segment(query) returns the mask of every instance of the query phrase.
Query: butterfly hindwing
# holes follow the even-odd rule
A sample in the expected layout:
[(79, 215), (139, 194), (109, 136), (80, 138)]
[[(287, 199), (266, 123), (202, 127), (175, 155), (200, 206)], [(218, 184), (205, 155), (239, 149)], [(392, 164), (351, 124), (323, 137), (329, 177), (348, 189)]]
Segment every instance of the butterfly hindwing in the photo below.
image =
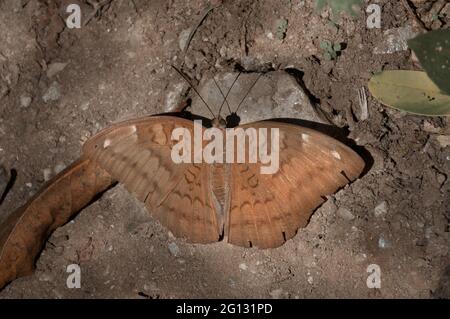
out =
[(314, 210), (324, 202), (325, 196), (330, 195), (360, 175), (364, 167), (364, 162), (354, 151), (337, 140), (313, 130), (295, 125), (268, 121), (263, 121), (242, 126), (242, 128), (279, 128), (279, 170), (273, 174), (261, 174), (261, 163), (251, 164), (245, 163), (232, 165), (230, 210), (226, 227), (226, 234), (230, 243), (248, 247), (253, 246), (261, 248), (277, 247), (294, 236), (299, 228), (305, 226)]

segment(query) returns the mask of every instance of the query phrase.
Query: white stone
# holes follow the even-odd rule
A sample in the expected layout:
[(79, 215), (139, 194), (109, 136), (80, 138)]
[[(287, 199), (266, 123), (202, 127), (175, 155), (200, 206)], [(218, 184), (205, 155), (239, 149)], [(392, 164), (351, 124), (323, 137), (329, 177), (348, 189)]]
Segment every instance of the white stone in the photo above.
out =
[(346, 220), (352, 220), (356, 217), (352, 214), (352, 212), (346, 208), (342, 207), (340, 207), (337, 211), (337, 215), (342, 218)]
[(414, 32), (411, 26), (406, 26), (404, 27), (389, 29), (385, 31), (382, 38), (382, 42), (377, 45), (373, 50), (373, 54), (391, 54), (396, 52), (405, 51), (408, 49), (407, 41), (415, 37), (417, 32)]
[(283, 289), (281, 288), (273, 290), (268, 294), (274, 299), (279, 299), (281, 298), (283, 293)]
[(46, 103), (51, 102), (49, 101), (54, 101), (58, 100), (61, 96), (59, 85), (57, 82), (53, 82), (48, 88), (42, 97), (43, 101)]
[(55, 62), (50, 64), (49, 63), (46, 73), (48, 78), (52, 78), (54, 76), (58, 73), (62, 71), (67, 65), (67, 63)]
[(29, 106), (31, 104), (32, 100), (31, 96), (23, 95), (20, 97), (20, 101), (21, 107), (25, 108)]
[(387, 202), (385, 201), (384, 201), (380, 203), (375, 207), (374, 212), (375, 217), (381, 217), (386, 215), (388, 210)]
[(47, 181), (51, 179), (52, 175), (52, 170), (49, 168), (47, 168), (43, 170), (43, 172), (44, 180)]
[(179, 36), (179, 46), (182, 51), (185, 50), (186, 45), (190, 35), (191, 29), (192, 28), (189, 28), (182, 31), (181, 32)]
[(245, 263), (241, 263), (240, 265), (239, 263), (239, 269), (240, 269), (244, 271), (245, 271), (249, 268), (248, 267)]

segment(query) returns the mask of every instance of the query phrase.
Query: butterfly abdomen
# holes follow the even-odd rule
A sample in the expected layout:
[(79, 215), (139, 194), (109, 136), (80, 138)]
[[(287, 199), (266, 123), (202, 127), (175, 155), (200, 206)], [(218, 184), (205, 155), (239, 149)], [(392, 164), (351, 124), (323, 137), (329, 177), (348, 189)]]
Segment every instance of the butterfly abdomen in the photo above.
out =
[(211, 170), (210, 185), (213, 197), (214, 202), (216, 206), (217, 216), (219, 227), (223, 226), (225, 219), (224, 219), (228, 212), (230, 199), (229, 183), (230, 177), (230, 169), (229, 164), (211, 164)]

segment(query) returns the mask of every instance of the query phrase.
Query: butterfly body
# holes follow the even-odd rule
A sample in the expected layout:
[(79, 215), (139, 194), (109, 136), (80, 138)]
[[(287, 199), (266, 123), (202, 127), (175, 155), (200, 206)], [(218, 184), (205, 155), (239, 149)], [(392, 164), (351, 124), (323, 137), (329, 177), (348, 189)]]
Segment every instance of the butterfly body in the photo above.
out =
[(213, 197), (213, 201), (216, 212), (218, 223), (219, 229), (221, 233), (223, 232), (225, 223), (226, 221), (226, 217), (229, 211), (230, 201), (230, 188), (231, 168), (229, 164), (215, 163), (216, 164), (211, 164), (210, 169), (211, 174), (210, 181), (210, 186)]

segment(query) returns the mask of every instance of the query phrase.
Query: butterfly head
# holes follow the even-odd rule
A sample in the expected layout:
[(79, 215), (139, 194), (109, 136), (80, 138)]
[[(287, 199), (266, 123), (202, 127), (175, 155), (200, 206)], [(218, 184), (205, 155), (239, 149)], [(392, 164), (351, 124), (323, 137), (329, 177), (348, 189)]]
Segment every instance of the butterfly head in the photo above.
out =
[(225, 129), (227, 126), (227, 122), (219, 115), (218, 117), (213, 119), (212, 122), (212, 126), (215, 128)]

